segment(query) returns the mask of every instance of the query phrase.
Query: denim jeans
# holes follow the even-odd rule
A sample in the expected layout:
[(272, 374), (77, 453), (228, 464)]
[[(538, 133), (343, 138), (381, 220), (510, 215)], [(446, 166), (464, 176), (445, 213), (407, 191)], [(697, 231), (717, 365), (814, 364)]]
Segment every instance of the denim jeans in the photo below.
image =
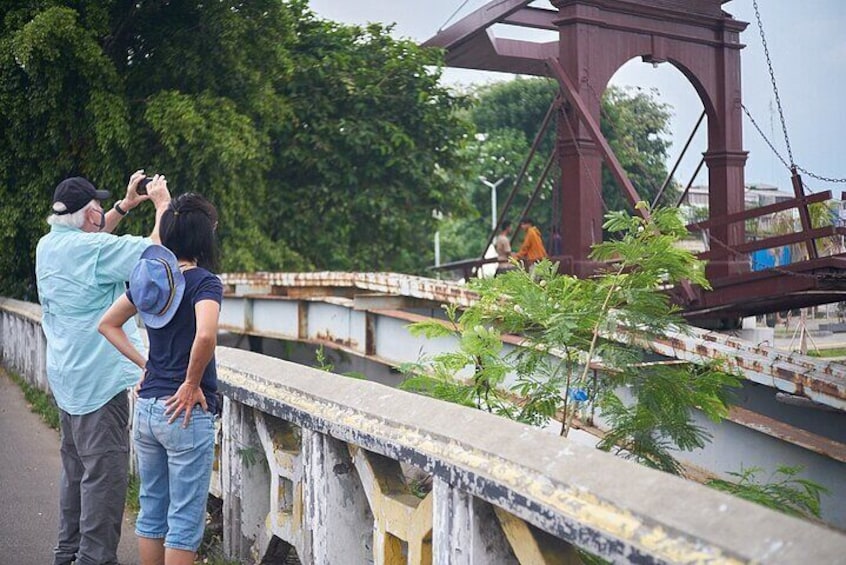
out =
[(135, 424), (133, 434), (137, 454), (140, 479), (140, 510), (136, 523), (136, 534), (140, 537), (164, 540), (165, 547), (196, 552), (201, 543), (205, 524), (207, 500), (214, 454), (214, 415), (205, 411), (199, 406), (194, 407), (188, 427), (182, 428), (182, 415), (169, 425), (163, 399), (151, 399), (137, 398), (135, 406)]

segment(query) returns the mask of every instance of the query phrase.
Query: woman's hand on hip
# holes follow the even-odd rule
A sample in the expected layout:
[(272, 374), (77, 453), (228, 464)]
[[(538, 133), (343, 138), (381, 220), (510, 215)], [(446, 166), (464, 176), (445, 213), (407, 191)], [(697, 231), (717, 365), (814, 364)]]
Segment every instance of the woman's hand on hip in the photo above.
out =
[(180, 415), (184, 411), (182, 427), (187, 427), (190, 421), (191, 413), (194, 406), (200, 404), (204, 411), (208, 410), (207, 403), (203, 392), (200, 386), (191, 384), (186, 381), (182, 383), (174, 395), (165, 401), (165, 414), (171, 415), (167, 423), (172, 424)]

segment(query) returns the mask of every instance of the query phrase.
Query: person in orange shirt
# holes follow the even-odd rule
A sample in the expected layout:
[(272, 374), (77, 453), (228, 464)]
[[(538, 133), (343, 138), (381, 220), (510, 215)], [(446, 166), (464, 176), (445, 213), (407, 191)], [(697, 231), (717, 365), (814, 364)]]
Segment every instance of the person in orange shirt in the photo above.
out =
[(534, 224), (533, 220), (529, 218), (523, 218), (520, 223), (520, 228), (525, 232), (523, 241), (520, 248), (515, 256), (521, 260), (527, 268), (544, 258), (549, 257), (543, 243), (540, 231)]

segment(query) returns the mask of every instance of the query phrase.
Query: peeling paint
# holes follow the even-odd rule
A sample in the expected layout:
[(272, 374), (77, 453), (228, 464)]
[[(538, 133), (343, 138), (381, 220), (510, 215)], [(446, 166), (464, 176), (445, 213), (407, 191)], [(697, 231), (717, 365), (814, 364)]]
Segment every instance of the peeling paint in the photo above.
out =
[(227, 370), (223, 377), (229, 395), (249, 404), (256, 394), (273, 400), (277, 415), (392, 458), (397, 458), (427, 469), (448, 482), (502, 507), (563, 539), (607, 556), (653, 556), (645, 561), (668, 561), (740, 563), (743, 559), (716, 545), (714, 540), (706, 542), (692, 533), (683, 534), (657, 522), (658, 516), (640, 516), (586, 489), (554, 483), (517, 462), (505, 460), (496, 454), (413, 428), (388, 423), (378, 416), (362, 413), (349, 406), (336, 405), (263, 379)]
[[(327, 375), (320, 379), (321, 372), (248, 353), (220, 348), (220, 387), (226, 395), (223, 447), (220, 452), (227, 534), (225, 545), (232, 551), (258, 559), (271, 545), (271, 534), (290, 542), (308, 562), (322, 522), (308, 520), (327, 513), (313, 513), (315, 500), (313, 467), (328, 453), (303, 437), (330, 437), (427, 470), (448, 485), (448, 491), (469, 494), (501, 507), (553, 536), (613, 560), (643, 563), (681, 562), (732, 563), (751, 561), (784, 562), (801, 557), (809, 562), (834, 562), (846, 552), (845, 536), (809, 523), (800, 522), (656, 472), (640, 468), (601, 453), (578, 448), (556, 437), (553, 445), (546, 433), (491, 418), (486, 430), (499, 440), (492, 445), (462, 434), (461, 426), (434, 426), (429, 414), (443, 410), (456, 416), (448, 421), (469, 426), (487, 414), (468, 413), (427, 398), (413, 397), (412, 414), (390, 409), (411, 396), (368, 383)], [(44, 341), (32, 309), (0, 303), (0, 346), (5, 360), (16, 359), (27, 364), (27, 379), (44, 370), (32, 345)], [(718, 525), (671, 515), (665, 507), (652, 505), (648, 497), (616, 496), (611, 493), (652, 491), (655, 486), (672, 493), (686, 504), (710, 507), (721, 514)], [(431, 514), (431, 499), (411, 514), (409, 501), (394, 497), (404, 508), (393, 512), (412, 521), (412, 525), (396, 525), (396, 530), (424, 527)], [(235, 448), (253, 445), (257, 435), (267, 462), (249, 470)], [(545, 463), (515, 457), (502, 447), (510, 439), (524, 445), (536, 445)], [(265, 479), (276, 494), (270, 510), (254, 521), (255, 502), (266, 505), (269, 497)], [(815, 387), (813, 368), (804, 367), (799, 382), (806, 390)], [(733, 543), (726, 537), (747, 528), (746, 543)], [(767, 545), (752, 557), (747, 550), (764, 536)], [(596, 480), (600, 474), (625, 482), (625, 492), (610, 481)], [(429, 539), (449, 543), (448, 533), (440, 532)], [(385, 410), (364, 410), (376, 398)], [(425, 548), (425, 538), (416, 530), (420, 548)], [(779, 364), (805, 362), (779, 358)], [(590, 467), (574, 466), (588, 458)], [(339, 399), (338, 388), (348, 393)], [(338, 462), (326, 468), (336, 470)]]

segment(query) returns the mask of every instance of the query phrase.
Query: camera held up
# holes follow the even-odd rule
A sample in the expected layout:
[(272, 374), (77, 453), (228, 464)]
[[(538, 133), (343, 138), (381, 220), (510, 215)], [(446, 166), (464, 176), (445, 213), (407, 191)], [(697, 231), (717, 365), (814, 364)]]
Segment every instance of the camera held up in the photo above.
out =
[(150, 177), (146, 177), (141, 179), (138, 184), (136, 188), (136, 193), (139, 195), (147, 195), (147, 186), (153, 179)]

